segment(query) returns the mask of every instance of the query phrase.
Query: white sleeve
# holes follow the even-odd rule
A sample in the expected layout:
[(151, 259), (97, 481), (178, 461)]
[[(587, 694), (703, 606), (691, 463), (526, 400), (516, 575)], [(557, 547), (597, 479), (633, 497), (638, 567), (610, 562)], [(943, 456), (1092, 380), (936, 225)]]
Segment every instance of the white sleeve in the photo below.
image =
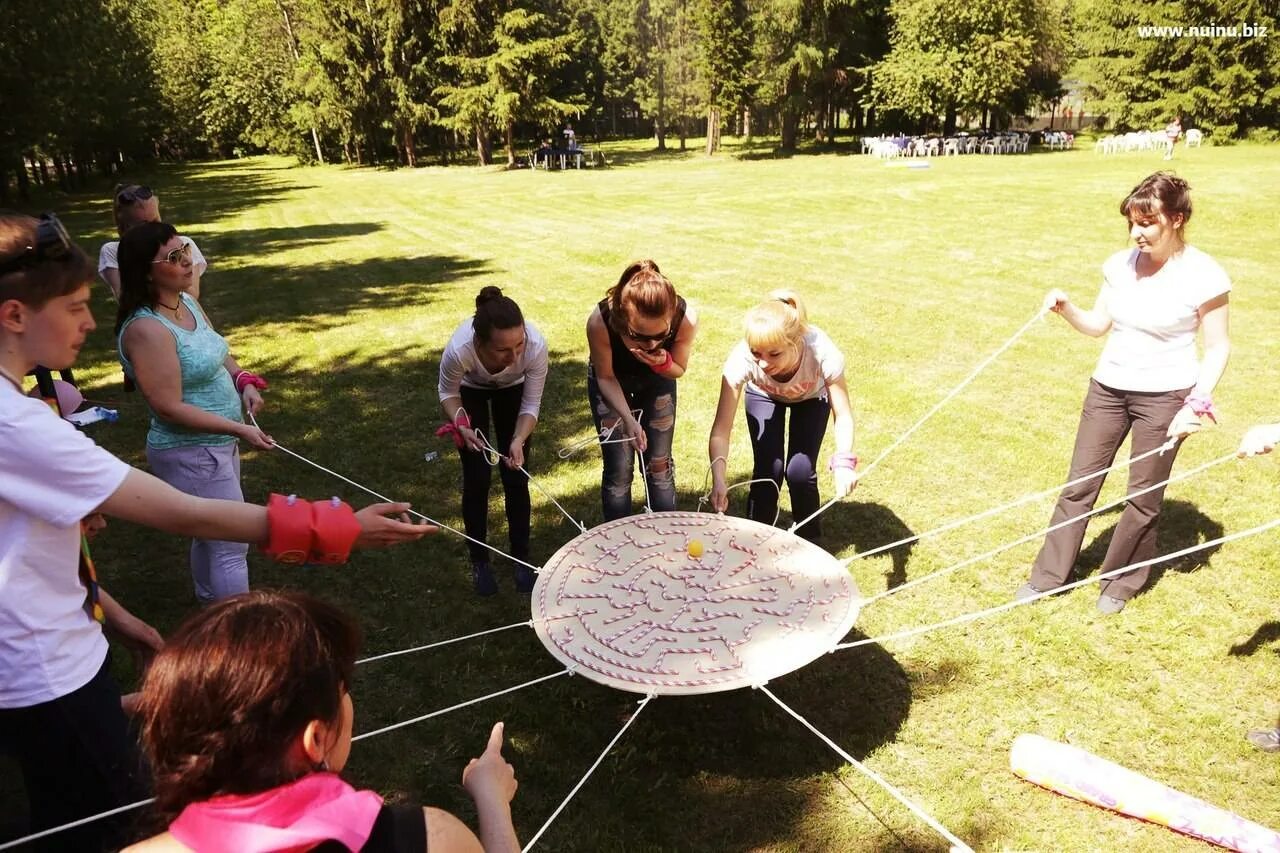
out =
[(118, 269), (118, 241), (112, 241), (103, 244), (100, 249), (98, 265), (98, 272), (100, 273), (107, 269)]
[(192, 260), (193, 265), (204, 265), (207, 269), (208, 262), (199, 249), (194, 240), (188, 237), (183, 236), (182, 240), (191, 248)]
[(526, 368), (519, 414), (530, 414), (536, 418), (539, 416), (541, 400), (549, 368), (548, 348), (543, 340), (541, 346), (537, 347)]
[(745, 341), (740, 341), (733, 349), (726, 360), (723, 370), (723, 378), (736, 390), (740, 390), (751, 377), (750, 351)]
[(100, 447), (50, 410), (41, 400), (19, 400), (0, 422), (0, 499), (56, 527), (68, 527), (90, 514), (118, 489), (130, 469), (128, 465)]
[(443, 402), (449, 399), (459, 398), (461, 381), (468, 368), (453, 345), (452, 339), (442, 354), (439, 371), (438, 386), (439, 400)]
[(823, 332), (819, 331), (815, 337), (814, 346), (814, 353), (821, 367), (823, 376), (827, 384), (838, 381), (844, 377), (845, 367), (845, 359), (842, 352), (837, 348), (832, 340)]
[(1232, 290), (1231, 280), (1226, 272), (1214, 259), (1207, 255), (1201, 255), (1203, 263), (1199, 265), (1193, 274), (1196, 276), (1195, 287), (1196, 296), (1198, 305), (1202, 305)]

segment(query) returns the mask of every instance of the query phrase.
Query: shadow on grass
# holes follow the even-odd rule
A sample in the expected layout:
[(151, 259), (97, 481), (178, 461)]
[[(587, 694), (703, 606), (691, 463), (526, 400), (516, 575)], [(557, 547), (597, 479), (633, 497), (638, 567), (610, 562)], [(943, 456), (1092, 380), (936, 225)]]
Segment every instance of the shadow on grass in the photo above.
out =
[[(1229, 651), (1230, 656), (1251, 656), (1264, 646), (1274, 644), (1280, 641), (1280, 621), (1268, 621), (1261, 625), (1247, 641), (1233, 645)], [(1276, 653), (1280, 655), (1280, 649), (1276, 649)]]
[(365, 236), (381, 230), (385, 227), (378, 223), (324, 223), (293, 227), (274, 227), (239, 230), (220, 230), (201, 244), (206, 255), (224, 263), (236, 257), (248, 257), (269, 255), (302, 247), (316, 248), (325, 244), (352, 237)]
[[(832, 506), (823, 516), (823, 545), (834, 554), (851, 545), (860, 553), (912, 536), (913, 532), (892, 509), (879, 503), (844, 500)], [(911, 542), (883, 553), (891, 560), (891, 567), (886, 576), (886, 589), (892, 589), (905, 584), (907, 564), (916, 543)]]
[[(1159, 524), (1158, 553), (1173, 553), (1222, 536), (1225, 528), (1218, 521), (1203, 514), (1196, 505), (1187, 501), (1166, 499), (1163, 503)], [(1168, 572), (1189, 573), (1205, 567), (1221, 546), (1216, 546), (1152, 566), (1149, 580), (1143, 591), (1150, 591)], [(1116, 528), (1112, 526), (1100, 534), (1081, 552), (1077, 562), (1076, 576), (1083, 578), (1100, 568)], [(1117, 515), (1124, 509), (1122, 504), (1100, 515)]]

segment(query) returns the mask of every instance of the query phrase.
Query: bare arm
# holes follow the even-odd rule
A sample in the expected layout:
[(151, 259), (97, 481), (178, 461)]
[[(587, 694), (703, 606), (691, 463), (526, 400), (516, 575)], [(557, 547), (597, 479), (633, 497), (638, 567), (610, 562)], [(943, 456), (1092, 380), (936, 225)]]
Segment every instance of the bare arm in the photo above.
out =
[(623, 391), (613, 371), (612, 352), (607, 329), (597, 307), (591, 314), (587, 323), (587, 335), (589, 346), (591, 365), (601, 394), (606, 402), (620, 418), (627, 435), (635, 439), (639, 450), (643, 451), (645, 444), (643, 431), (633, 416)]
[(1229, 323), (1229, 294), (1223, 294), (1201, 306), (1199, 310), (1204, 347), (1204, 352), (1197, 381), (1192, 393), (1201, 396), (1210, 396), (1224, 373), (1230, 354)]
[(504, 727), (500, 721), (494, 725), (485, 750), (479, 758), (472, 759), (463, 771), (463, 786), (475, 801), (480, 827), (479, 836), (485, 853), (519, 853), (520, 847), (512, 822), (510, 803), (518, 787), (513, 768), (506, 762), (501, 753)]
[[(146, 472), (131, 468), (121, 485), (98, 509), (108, 515), (174, 534), (201, 538), (252, 543), (263, 543), (268, 537), (267, 508), (255, 504), (195, 497), (182, 492)], [(354, 547), (379, 547), (415, 539), (438, 529), (432, 526), (412, 524), (388, 516), (400, 516), (409, 509), (409, 504), (372, 504), (355, 513), (362, 529)]]
[(259, 447), (270, 447), (270, 441), (263, 441), (261, 432), (253, 427), (206, 411), (183, 401), (181, 370), (173, 337), (157, 319), (143, 318), (130, 324), (123, 334), (122, 346), (132, 365), (137, 384), (153, 411), (163, 420), (197, 432), (232, 435), (246, 440)]
[(100, 270), (100, 276), (109, 288), (113, 298), (118, 301), (121, 288), (119, 269), (112, 267), (108, 267)]
[(424, 807), (423, 811), (427, 833), (427, 851), (434, 853), (484, 853), (480, 841), (472, 831), (457, 817), (446, 811), (431, 807)]
[(827, 386), (834, 422), (836, 451), (842, 453), (849, 453), (853, 451), (854, 444), (855, 426), (850, 400), (845, 379), (841, 378)]
[(1112, 322), (1103, 294), (1099, 293), (1092, 310), (1086, 311), (1076, 306), (1062, 290), (1055, 289), (1046, 295), (1044, 302), (1046, 308), (1060, 315), (1079, 332), (1094, 337), (1099, 337), (1110, 331)]
[(675, 341), (670, 352), (671, 362), (669, 366), (662, 366), (667, 362), (668, 351), (662, 348), (648, 351), (633, 347), (631, 351), (638, 360), (660, 371), (661, 375), (673, 379), (679, 378), (685, 374), (692, 349), (692, 344), (697, 332), (697, 317), (691, 306), (686, 313), (677, 332)]
[(721, 388), (715, 416), (708, 443), (708, 451), (713, 481), (711, 499), (712, 506), (718, 512), (725, 512), (728, 506), (727, 493), (727, 456), (730, 449), (732, 428), (741, 396), (741, 389), (735, 387), (726, 379), (722, 377)]

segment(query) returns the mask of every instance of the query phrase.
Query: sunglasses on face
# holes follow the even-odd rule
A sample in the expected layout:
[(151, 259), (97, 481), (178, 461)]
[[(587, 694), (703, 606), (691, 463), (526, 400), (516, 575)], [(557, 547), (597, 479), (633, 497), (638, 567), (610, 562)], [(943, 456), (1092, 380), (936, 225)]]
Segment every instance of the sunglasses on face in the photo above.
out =
[(183, 245), (168, 252), (163, 258), (151, 261), (153, 264), (166, 263), (172, 265), (176, 265), (184, 261), (190, 261), (192, 256), (189, 243)]
[(6, 261), (0, 262), (0, 275), (27, 267), (33, 266), (45, 260), (61, 260), (70, 256), (72, 245), (69, 235), (54, 213), (46, 213), (39, 218), (36, 233), (35, 244), (26, 246), (21, 254)]
[(639, 333), (629, 327), (627, 330), (627, 335), (638, 342), (647, 343), (660, 343), (666, 339), (670, 333), (670, 328), (661, 333), (652, 335)]
[(148, 187), (143, 185), (128, 188), (117, 194), (116, 201), (122, 206), (131, 205), (137, 202), (148, 200), (154, 197), (154, 192)]

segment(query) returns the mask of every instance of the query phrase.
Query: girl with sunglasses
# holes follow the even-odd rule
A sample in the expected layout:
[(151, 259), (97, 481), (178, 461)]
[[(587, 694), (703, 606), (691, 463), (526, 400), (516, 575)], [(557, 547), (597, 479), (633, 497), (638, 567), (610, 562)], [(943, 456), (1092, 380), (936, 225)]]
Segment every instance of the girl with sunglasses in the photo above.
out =
[[(145, 223), (132, 228), (122, 238), (120, 250), (121, 293), (115, 329), (120, 360), (126, 375), (141, 389), (152, 415), (147, 440), (147, 460), (154, 474), (177, 489), (198, 496), (241, 501), (239, 439), (258, 449), (271, 449), (271, 438), (243, 420), (242, 406), (255, 415), (264, 403), (258, 389), (267, 387), (262, 379), (241, 369), (189, 290), (196, 276), (190, 248), (169, 224)], [(247, 544), (195, 538), (190, 548), (190, 564), (197, 600), (206, 603), (248, 590)]]
[[(540, 332), (525, 320), (519, 306), (496, 286), (485, 286), (476, 297), (474, 315), (456, 329), (444, 351), (439, 370), (438, 393), (447, 422), (438, 434), (452, 434), (461, 458), (463, 473), (462, 504), (466, 535), (482, 542), (487, 540), (488, 501), (492, 472), (485, 446), (476, 430), (482, 432), (502, 457), (498, 467), (502, 482), (512, 555), (528, 561), (531, 511), (528, 478), (520, 469), (526, 464), (529, 439), (536, 425), (548, 368), (548, 348)], [(486, 596), (497, 593), (497, 584), (489, 562), (489, 551), (477, 543), (468, 542), (475, 593)], [(531, 592), (536, 577), (531, 569), (517, 562), (515, 585), (518, 592)]]
[[(81, 520), (97, 512), (175, 534), (268, 543), (280, 532), (270, 509), (246, 503), (210, 500), (184, 494), (111, 455), (54, 413), (48, 405), (23, 393), (22, 378), (39, 364), (56, 371), (70, 368), (95, 325), (90, 306), (91, 261), (51, 216), (39, 222), (29, 217), (0, 213), (0, 674), (0, 750), (15, 759), (22, 772), (33, 832), (46, 829), (131, 803), (147, 795), (118, 686), (111, 674), (106, 626), (135, 644), (160, 645), (157, 636), (95, 583), (91, 562), (81, 563)], [(354, 513), (360, 532), (349, 545), (369, 547), (413, 540), (435, 529), (386, 518), (406, 511), (407, 504), (379, 504)], [(131, 815), (127, 814), (56, 833), (44, 841), (45, 848), (80, 851), (120, 848)]]
[[(807, 323), (806, 311), (798, 296), (788, 291), (775, 291), (770, 299), (751, 308), (745, 317), (745, 338), (733, 349), (724, 366), (719, 401), (708, 445), (713, 481), (711, 500), (714, 510), (724, 513), (728, 509), (727, 461), (734, 418), (741, 396), (746, 398), (745, 408), (754, 460), (752, 479), (748, 497), (748, 517), (772, 525), (776, 514), (780, 488), (785, 476), (796, 521), (807, 518), (819, 508), (818, 461), (828, 422), (834, 416), (837, 448), (829, 463), (838, 496), (843, 497), (855, 488), (857, 457), (853, 454), (854, 422), (844, 373), (845, 357), (824, 332)], [(817, 517), (797, 529), (799, 535), (816, 543), (821, 533)]]
[(697, 316), (651, 259), (630, 264), (590, 314), (586, 328), (590, 354), (587, 389), (595, 425), (599, 434), (603, 458), (602, 499), (604, 520), (609, 521), (632, 514), (632, 486), (635, 452), (642, 454), (650, 506), (655, 511), (675, 510), (676, 498), (672, 452), (677, 398), (676, 380), (685, 373), (697, 331)]
[[(134, 184), (117, 186), (113, 194), (112, 205), (113, 218), (118, 234), (122, 237), (129, 230), (140, 223), (161, 221), (158, 198), (148, 186)], [(119, 241), (110, 241), (102, 245), (99, 253), (98, 274), (108, 286), (113, 297), (118, 300), (121, 288), (118, 259)], [(182, 235), (180, 240), (191, 250), (193, 278), (189, 293), (198, 300), (200, 294), (200, 281), (208, 263), (194, 241)]]
[(155, 775), (156, 811), (168, 830), (128, 849), (130, 853), (150, 851), (360, 851), (382, 853), (514, 853), (520, 850), (509, 807), (517, 787), (514, 771), (502, 755), (503, 724), (494, 725), (484, 752), (462, 770), (462, 785), (475, 802), (480, 838), (455, 816), (438, 808), (386, 804), (376, 792), (353, 788), (341, 775), (351, 753), (354, 716), (352, 678), (360, 640), (358, 626), (341, 610), (302, 593), (258, 591), (222, 601), (192, 617), (179, 627), (148, 673), (142, 696), (142, 741)]

